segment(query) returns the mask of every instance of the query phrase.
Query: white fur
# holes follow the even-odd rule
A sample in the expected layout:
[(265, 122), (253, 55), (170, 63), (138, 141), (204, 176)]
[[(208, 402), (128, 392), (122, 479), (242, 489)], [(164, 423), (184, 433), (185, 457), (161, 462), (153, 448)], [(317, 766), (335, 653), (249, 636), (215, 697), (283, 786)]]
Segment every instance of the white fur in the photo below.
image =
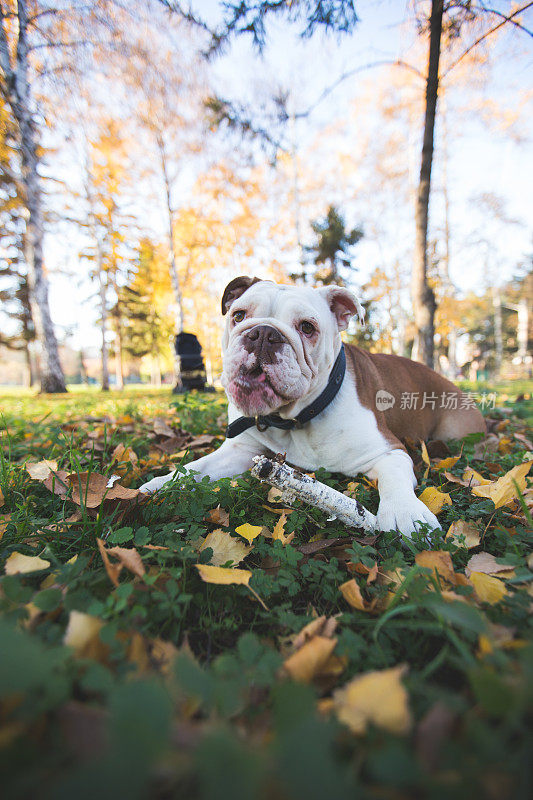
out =
[[(395, 449), (380, 432), (373, 412), (360, 403), (355, 384), (348, 373), (334, 401), (316, 418), (300, 429), (286, 431), (269, 427), (264, 433), (252, 427), (234, 439), (225, 441), (218, 450), (188, 465), (187, 469), (213, 480), (242, 473), (251, 467), (254, 454), (285, 453), (288, 462), (305, 470), (325, 469), (351, 476), (362, 473), (377, 481), (380, 498), (377, 520), (380, 530), (397, 530), (409, 537), (421, 521), (435, 528), (440, 527), (437, 519), (415, 495), (416, 480), (411, 459), (403, 450)], [(341, 345), (339, 325), (328, 300), (328, 291), (299, 287), (281, 287), (265, 281), (251, 287), (231, 306), (223, 339), (224, 375), (225, 388), (240, 365), (249, 355), (243, 349), (242, 336), (252, 325), (269, 324), (280, 330), (290, 343), (276, 365), (287, 379), (284, 388), (290, 399), (279, 407), (268, 409), (290, 419), (319, 395), (325, 386)], [(317, 320), (320, 326), (320, 334), (315, 344), (305, 341), (295, 327), (295, 321), (303, 317)], [(161, 488), (175, 473), (145, 483), (140, 491), (152, 492)], [(231, 313), (237, 308), (247, 310), (247, 318), (237, 325), (232, 326)], [(230, 392), (228, 414), (230, 422), (243, 414), (232, 401)], [(291, 386), (297, 394), (292, 400)]]

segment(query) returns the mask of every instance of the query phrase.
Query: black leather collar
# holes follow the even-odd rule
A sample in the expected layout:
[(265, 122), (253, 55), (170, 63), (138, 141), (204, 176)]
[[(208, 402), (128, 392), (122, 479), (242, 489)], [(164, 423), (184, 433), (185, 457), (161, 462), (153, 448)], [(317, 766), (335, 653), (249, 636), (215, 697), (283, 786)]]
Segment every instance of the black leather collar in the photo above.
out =
[(285, 430), (290, 430), (301, 427), (319, 414), (330, 404), (337, 394), (342, 384), (346, 369), (346, 360), (344, 348), (342, 344), (339, 353), (330, 373), (327, 385), (323, 391), (311, 404), (307, 406), (293, 419), (285, 419), (276, 414), (253, 417), (240, 417), (228, 425), (226, 432), (226, 438), (233, 438), (252, 427), (257, 426), (258, 430), (263, 431), (269, 427), (273, 427)]

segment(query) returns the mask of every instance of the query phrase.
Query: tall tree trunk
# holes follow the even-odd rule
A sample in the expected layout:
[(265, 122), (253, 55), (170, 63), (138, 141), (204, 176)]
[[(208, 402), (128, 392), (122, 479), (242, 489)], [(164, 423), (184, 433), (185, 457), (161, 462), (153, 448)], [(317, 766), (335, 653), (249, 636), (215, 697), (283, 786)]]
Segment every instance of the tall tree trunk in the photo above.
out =
[(22, 181), (25, 190), (28, 215), (25, 253), (28, 271), (32, 312), (37, 338), (41, 346), (41, 392), (66, 392), (65, 380), (59, 357), (58, 345), (50, 313), (48, 294), (48, 282), (43, 265), (43, 245), (44, 231), (42, 207), (42, 190), (38, 167), (39, 160), (35, 129), (31, 108), (30, 88), (28, 79), (27, 6), (26, 0), (18, 0), (17, 8), (18, 35), (14, 69), (12, 67), (4, 25), (0, 22), (0, 62), (7, 91), (7, 99), (17, 123), (20, 143)]
[[(445, 108), (441, 107), (441, 113), (443, 125), (443, 188), (444, 210), (444, 241), (445, 247), (444, 270), (443, 279), (445, 291), (448, 297), (452, 298), (456, 302), (456, 289), (450, 275), (451, 249), (450, 210), (448, 179), (448, 162), (449, 158), (448, 139), (448, 131), (447, 118)], [(457, 371), (457, 330), (453, 326), (448, 335), (448, 346), (447, 350), (448, 366), (449, 372), (448, 376), (452, 381), (456, 379)]]
[(89, 386), (89, 381), (85, 361), (83, 350), (81, 347), (78, 354), (79, 368), (81, 381), (84, 385)]
[(160, 159), (165, 192), (167, 219), (168, 241), (170, 261), (170, 275), (178, 311), (177, 330), (178, 334), (183, 331), (184, 316), (183, 303), (183, 297), (175, 255), (175, 244), (173, 222), (173, 211), (171, 197), (171, 185), (168, 167), (165, 144), (162, 136), (158, 134), (156, 138)]
[(434, 146), (434, 132), (438, 91), (438, 81), (443, 11), (443, 0), (432, 0), (430, 23), (430, 38), (425, 107), (425, 115), (423, 141), (419, 182), (417, 193), (415, 219), (416, 226), (414, 260), (411, 287), (416, 332), (415, 337), (414, 357), (432, 368), (434, 361), (434, 316), (436, 308), (435, 296), (427, 280), (427, 242), (429, 205), (431, 182), (431, 174)]
[(499, 377), (501, 371), (503, 360), (502, 305), (500, 293), (498, 288), (493, 286), (492, 291), (492, 298), (494, 313), (495, 360), (495, 369), (496, 377)]
[(115, 365), (116, 387), (117, 390), (122, 390), (124, 387), (123, 351), (122, 320), (119, 305), (117, 299), (117, 303), (115, 317), (115, 332), (116, 336), (115, 341)]
[(517, 352), (517, 356), (520, 357), (522, 363), (524, 363), (527, 355), (528, 345), (529, 321), (529, 312), (527, 299), (525, 298), (520, 299), (517, 310), (518, 317), (517, 320), (517, 343), (518, 347)]
[(32, 388), (35, 383), (35, 378), (34, 367), (31, 350), (30, 342), (27, 340), (25, 340), (24, 345), (24, 351), (26, 363), (27, 371), (27, 387)]
[(107, 305), (107, 295), (105, 278), (105, 274), (102, 266), (99, 245), (97, 245), (98, 273), (99, 285), (101, 325), (101, 371), (102, 375), (101, 382), (101, 387), (102, 391), (109, 391), (109, 369), (108, 346), (106, 339), (108, 310)]
[[(161, 166), (165, 192), (168, 227), (168, 241), (170, 261), (170, 271), (171, 281), (177, 306), (178, 316), (176, 327), (178, 335), (183, 331), (184, 323), (183, 297), (178, 269), (175, 256), (174, 223), (171, 193), (171, 183), (169, 174), (165, 144), (161, 134), (156, 134), (156, 141), (160, 157)], [(172, 391), (177, 392), (182, 391), (183, 385), (181, 375), (181, 364), (180, 357), (175, 353), (174, 365), (175, 375), (175, 385)]]

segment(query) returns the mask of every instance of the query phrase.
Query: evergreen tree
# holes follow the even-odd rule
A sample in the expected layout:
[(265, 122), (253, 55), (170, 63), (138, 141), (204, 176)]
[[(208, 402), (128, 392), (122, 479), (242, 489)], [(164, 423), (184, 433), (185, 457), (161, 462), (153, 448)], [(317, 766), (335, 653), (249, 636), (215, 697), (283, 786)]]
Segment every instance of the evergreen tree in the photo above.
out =
[(119, 290), (119, 298), (123, 323), (123, 350), (135, 359), (150, 356), (153, 382), (160, 382), (161, 360), (170, 360), (175, 324), (174, 316), (171, 312), (173, 297), (171, 278), (168, 269), (168, 259), (164, 251), (156, 246), (150, 239), (146, 238), (140, 242), (134, 268), (126, 285)]
[(342, 286), (346, 284), (343, 272), (347, 275), (347, 271), (356, 269), (352, 263), (353, 258), (350, 249), (358, 243), (363, 236), (363, 232), (359, 227), (347, 232), (344, 218), (334, 206), (329, 206), (325, 219), (317, 220), (311, 223), (312, 229), (316, 235), (315, 243), (306, 249), (313, 254), (313, 262), (317, 268), (313, 275), (314, 281), (323, 285), (336, 284)]

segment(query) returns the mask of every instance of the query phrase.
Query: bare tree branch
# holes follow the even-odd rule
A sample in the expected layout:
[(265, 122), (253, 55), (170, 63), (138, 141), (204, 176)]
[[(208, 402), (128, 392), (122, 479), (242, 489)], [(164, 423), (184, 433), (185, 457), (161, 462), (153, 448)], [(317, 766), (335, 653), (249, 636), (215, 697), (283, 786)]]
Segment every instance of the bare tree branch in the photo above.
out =
[(329, 86), (325, 88), (315, 101), (303, 112), (296, 113), (294, 118), (302, 118), (307, 116), (327, 97), (343, 82), (347, 79), (363, 71), (377, 67), (384, 66), (398, 66), (408, 70), (417, 75), (420, 79), (425, 80), (425, 76), (417, 68), (410, 64), (401, 60), (381, 60), (373, 63), (360, 66), (345, 72), (335, 81)]
[[(492, 34), (509, 22), (513, 23), (513, 18), (533, 6), (533, 2), (529, 2), (515, 11), (515, 12), (507, 17), (504, 16), (503, 20), (477, 39), (474, 43), (467, 48), (462, 54), (446, 71), (442, 76), (443, 79), (450, 71), (461, 62), (464, 57), (469, 53), (478, 45)], [(528, 35), (533, 36), (533, 33), (527, 29), (520, 26)]]

